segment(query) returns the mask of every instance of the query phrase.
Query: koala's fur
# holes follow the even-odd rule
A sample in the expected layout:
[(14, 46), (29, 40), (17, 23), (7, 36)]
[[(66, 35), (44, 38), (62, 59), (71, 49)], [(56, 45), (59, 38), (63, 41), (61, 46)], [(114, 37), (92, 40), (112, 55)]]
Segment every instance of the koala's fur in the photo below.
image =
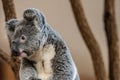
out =
[(45, 18), (41, 12), (35, 9), (31, 8), (30, 9), (26, 9), (23, 14), (23, 18), (22, 20), (12, 19), (6, 23), (6, 27), (11, 48), (12, 54), (14, 56), (21, 56), (24, 52), (24, 58), (22, 55), (22, 59), (20, 71), (20, 79), (23, 80), (80, 80), (78, 75), (76, 67), (73, 61), (69, 50), (67, 46), (59, 34), (48, 25), (45, 19)]

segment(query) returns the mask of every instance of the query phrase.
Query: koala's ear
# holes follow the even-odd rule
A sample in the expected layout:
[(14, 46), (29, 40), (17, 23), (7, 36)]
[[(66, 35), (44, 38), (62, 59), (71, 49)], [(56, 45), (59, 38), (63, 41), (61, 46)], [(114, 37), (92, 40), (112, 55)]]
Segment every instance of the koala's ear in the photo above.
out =
[(15, 28), (17, 24), (17, 23), (20, 21), (16, 19), (12, 19), (6, 22), (6, 27), (7, 31), (14, 32), (15, 30)]
[(5, 28), (6, 28), (7, 35), (9, 39), (10, 42), (12, 35), (13, 37), (13, 33), (15, 32), (16, 25), (18, 24), (19, 20), (15, 19), (12, 19), (6, 22), (6, 24)]
[(41, 12), (41, 20), (44, 25), (46, 23), (45, 18), (45, 17)]
[(24, 19), (27, 21), (34, 21), (32, 22), (37, 21), (38, 23), (39, 24), (43, 24), (44, 26), (45, 22), (45, 19), (42, 13), (38, 10), (33, 8), (28, 8), (30, 9), (26, 9), (23, 14)]

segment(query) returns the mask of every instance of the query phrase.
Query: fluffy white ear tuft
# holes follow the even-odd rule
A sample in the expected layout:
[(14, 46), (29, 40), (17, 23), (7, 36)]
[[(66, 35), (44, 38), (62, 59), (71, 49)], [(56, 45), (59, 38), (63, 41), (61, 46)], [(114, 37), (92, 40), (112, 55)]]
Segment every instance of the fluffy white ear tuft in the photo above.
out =
[(36, 23), (40, 24), (44, 25), (45, 23), (45, 19), (43, 15), (39, 10), (33, 8), (29, 8), (25, 10), (23, 14), (23, 18), (27, 21), (32, 22), (38, 22)]
[(11, 19), (7, 22), (6, 23), (6, 29), (9, 31), (14, 32), (15, 30), (15, 28), (19, 20), (15, 19)]
[(5, 26), (7, 33), (7, 34), (9, 38), (10, 39), (13, 35), (13, 34), (15, 31), (16, 25), (18, 24), (19, 20), (15, 19), (10, 19), (10, 20), (6, 22), (6, 26)]

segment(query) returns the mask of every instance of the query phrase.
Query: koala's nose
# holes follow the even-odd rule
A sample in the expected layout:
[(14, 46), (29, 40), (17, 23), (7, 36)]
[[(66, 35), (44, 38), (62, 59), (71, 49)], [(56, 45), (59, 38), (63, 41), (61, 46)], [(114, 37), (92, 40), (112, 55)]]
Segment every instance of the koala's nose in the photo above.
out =
[(21, 54), (16, 50), (12, 50), (12, 55), (15, 56), (19, 56)]
[(18, 46), (17, 42), (13, 41), (11, 45), (11, 49), (13, 57), (14, 56), (19, 56), (20, 54), (20, 53), (17, 46)]

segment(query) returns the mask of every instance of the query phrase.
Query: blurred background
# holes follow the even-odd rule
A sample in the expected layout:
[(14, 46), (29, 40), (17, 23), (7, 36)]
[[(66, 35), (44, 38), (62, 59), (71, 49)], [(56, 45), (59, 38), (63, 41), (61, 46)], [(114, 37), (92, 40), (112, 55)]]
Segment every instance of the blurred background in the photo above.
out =
[[(58, 32), (62, 35), (63, 39), (65, 40), (68, 45), (70, 49), (74, 60), (78, 69), (79, 74), (81, 78), (81, 80), (95, 80), (94, 72), (90, 54), (79, 31), (75, 21), (71, 6), (69, 2), (69, 0), (28, 0), (14, 0), (15, 8), (18, 20), (19, 18), (21, 20), (24, 9), (29, 8), (36, 8), (43, 12), (46, 17), (47, 22)], [(103, 20), (104, 0), (81, 0), (88, 22), (93, 33), (99, 44), (103, 54), (102, 54), (107, 72), (108, 72), (108, 59), (106, 38), (103, 25)], [(4, 25), (5, 25), (4, 13), (2, 3), (0, 0), (0, 48), (7, 53), (10, 53), (9, 46)], [(13, 80), (13, 76), (11, 72), (10, 67), (8, 67), (8, 65), (3, 62), (0, 62), (0, 77), (3, 77), (2, 80)], [(120, 0), (116, 0), (115, 6), (116, 8), (116, 15), (118, 30), (119, 38), (120, 40)]]

